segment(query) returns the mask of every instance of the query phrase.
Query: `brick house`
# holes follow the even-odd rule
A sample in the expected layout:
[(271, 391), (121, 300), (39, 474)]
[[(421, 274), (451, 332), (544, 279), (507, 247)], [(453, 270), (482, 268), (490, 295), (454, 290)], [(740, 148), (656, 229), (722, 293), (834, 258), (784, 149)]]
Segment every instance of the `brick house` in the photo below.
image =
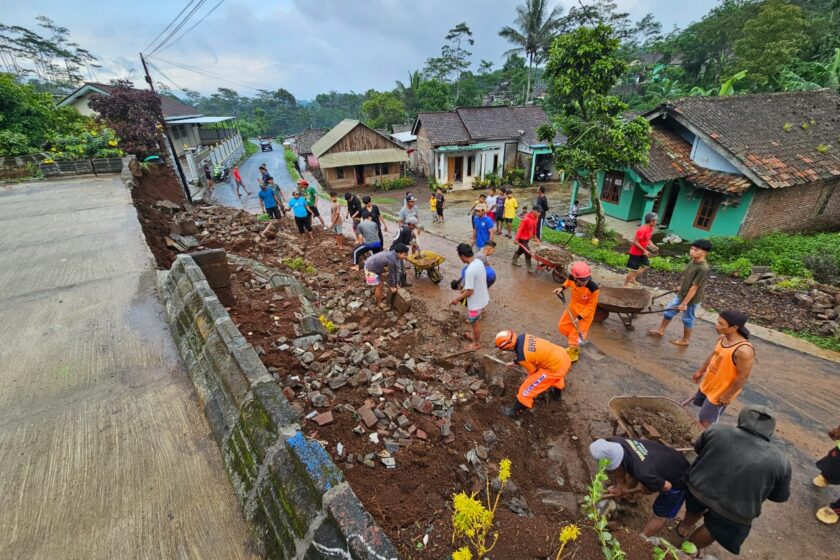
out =
[(334, 189), (344, 189), (374, 184), (384, 179), (393, 179), (401, 176), (403, 164), (409, 161), (406, 151), (394, 141), (357, 120), (345, 119), (314, 143), (311, 148), (327, 186)]
[(517, 166), (526, 169), (525, 179), (532, 183), (535, 169), (553, 165), (549, 147), (537, 139), (537, 128), (550, 122), (541, 106), (510, 107), (506, 106), (456, 108), (452, 111), (419, 113), (412, 128), (412, 132), (417, 138), (412, 170), (424, 176), (433, 177), (439, 182), (452, 184), (454, 188), (470, 189), (475, 178), (483, 178), (492, 173), (501, 175)]
[(598, 194), (605, 214), (627, 221), (641, 220), (645, 213), (652, 211), (659, 213), (661, 226), (687, 240), (722, 235), (752, 237), (778, 231), (838, 228), (840, 220), (840, 96), (828, 90), (803, 92), (756, 94), (722, 97), (689, 97), (666, 103), (645, 114), (652, 126), (652, 143), (648, 165), (598, 173)]

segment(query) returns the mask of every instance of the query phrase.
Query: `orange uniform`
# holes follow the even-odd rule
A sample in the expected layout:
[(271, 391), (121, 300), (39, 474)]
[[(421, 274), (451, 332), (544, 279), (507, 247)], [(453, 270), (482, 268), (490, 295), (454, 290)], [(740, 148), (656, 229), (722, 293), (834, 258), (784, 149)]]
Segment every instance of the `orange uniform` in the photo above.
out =
[[(579, 286), (570, 278), (562, 286), (566, 288), (571, 288), (571, 295), (568, 305), (569, 311), (577, 320), (581, 336), (586, 337), (593, 320), (598, 301), (599, 289), (598, 285), (590, 279), (584, 286)], [(562, 336), (567, 337), (569, 346), (579, 346), (580, 340), (573, 323), (568, 313), (564, 311), (558, 324), (558, 330)]]
[(562, 390), (565, 385), (564, 379), (571, 366), (571, 361), (565, 349), (548, 341), (529, 334), (521, 334), (517, 337), (514, 349), (515, 355), (515, 361), (527, 371), (529, 375), (521, 385), (517, 394), (518, 402), (531, 409), (535, 397), (552, 387)]
[[(721, 337), (715, 347), (713, 356), (699, 386), (700, 390), (712, 404), (719, 406), (721, 397), (729, 390), (738, 373), (735, 362), (735, 353), (742, 345), (752, 346), (748, 341), (740, 341), (728, 347), (724, 346), (725, 337)], [(732, 396), (732, 402), (740, 394), (740, 390)]]

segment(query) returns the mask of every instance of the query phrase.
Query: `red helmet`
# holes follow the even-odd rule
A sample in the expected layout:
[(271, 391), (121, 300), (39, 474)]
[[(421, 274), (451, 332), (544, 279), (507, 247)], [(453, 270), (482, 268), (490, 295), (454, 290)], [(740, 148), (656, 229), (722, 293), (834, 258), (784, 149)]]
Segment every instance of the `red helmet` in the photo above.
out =
[(588, 264), (582, 261), (576, 261), (571, 264), (569, 270), (571, 277), (580, 279), (591, 277), (591, 270)]
[(495, 346), (500, 349), (505, 350), (513, 349), (515, 345), (517, 336), (515, 332), (510, 330), (504, 330), (499, 332), (498, 332), (495, 338)]

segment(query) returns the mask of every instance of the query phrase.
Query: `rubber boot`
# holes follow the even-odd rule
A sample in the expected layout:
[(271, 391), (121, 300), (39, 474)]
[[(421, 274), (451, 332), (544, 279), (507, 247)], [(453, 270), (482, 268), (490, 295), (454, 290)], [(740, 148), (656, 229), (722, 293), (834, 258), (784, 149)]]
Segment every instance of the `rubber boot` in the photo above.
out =
[(502, 406), (502, 413), (506, 416), (513, 418), (517, 418), (521, 416), (527, 408), (527, 407), (516, 400), (512, 406)]
[(572, 363), (576, 363), (579, 359), (580, 353), (580, 346), (570, 346), (566, 349)]
[(530, 256), (526, 254), (525, 257), (525, 261), (528, 274), (533, 272), (532, 264), (532, 260)]
[(511, 264), (514, 266), (520, 267), (521, 265), (519, 262), (518, 263), (520, 255), (515, 253), (511, 261)]
[(551, 387), (548, 393), (551, 399), (555, 401), (560, 402), (562, 401), (562, 390), (555, 387)]

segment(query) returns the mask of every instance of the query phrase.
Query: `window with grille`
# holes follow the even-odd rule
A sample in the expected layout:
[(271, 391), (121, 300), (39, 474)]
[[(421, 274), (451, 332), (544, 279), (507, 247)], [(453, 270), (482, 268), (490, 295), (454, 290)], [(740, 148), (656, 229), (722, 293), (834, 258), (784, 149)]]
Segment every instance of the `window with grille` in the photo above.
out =
[(694, 223), (695, 227), (708, 231), (710, 230), (721, 202), (721, 194), (707, 191), (703, 195)]
[(624, 174), (620, 172), (607, 172), (604, 177), (600, 197), (603, 201), (615, 204), (618, 204), (619, 202), (624, 181)]

